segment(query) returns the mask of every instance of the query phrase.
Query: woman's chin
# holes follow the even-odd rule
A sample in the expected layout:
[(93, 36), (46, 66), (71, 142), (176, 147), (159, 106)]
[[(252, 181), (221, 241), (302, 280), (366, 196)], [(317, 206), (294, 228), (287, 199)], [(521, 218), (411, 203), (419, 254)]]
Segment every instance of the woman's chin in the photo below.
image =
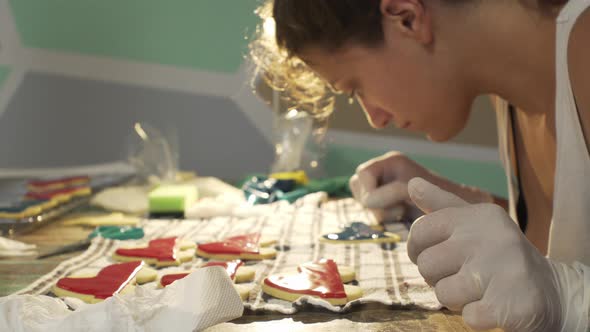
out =
[(446, 142), (454, 138), (462, 132), (465, 126), (466, 120), (461, 122), (457, 121), (453, 123), (447, 123), (447, 126), (434, 126), (434, 128), (428, 128), (423, 131), (426, 135), (426, 136), (430, 141), (439, 143)]
[(429, 133), (426, 133), (426, 135), (427, 139), (433, 142), (440, 143), (446, 142), (450, 140), (453, 137), (450, 135), (445, 135)]

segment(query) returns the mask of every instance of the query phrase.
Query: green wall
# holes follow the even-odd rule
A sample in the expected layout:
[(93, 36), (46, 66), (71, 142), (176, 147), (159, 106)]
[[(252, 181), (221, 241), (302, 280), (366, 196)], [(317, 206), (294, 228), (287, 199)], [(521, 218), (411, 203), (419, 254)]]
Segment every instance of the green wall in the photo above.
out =
[[(500, 165), (493, 163), (460, 160), (456, 159), (433, 157), (409, 154), (410, 157), (422, 165), (441, 175), (459, 183), (475, 186), (500, 196), (507, 197), (506, 181), (504, 172)], [(363, 162), (388, 152), (375, 150), (374, 151), (343, 146), (333, 145), (328, 150), (326, 158), (325, 169), (326, 173), (332, 176), (343, 176), (353, 174), (357, 166)]]
[[(21, 0), (9, 0), (20, 39), (24, 47), (82, 54), (136, 62), (167, 65), (188, 70), (222, 73), (235, 73), (241, 65), (247, 52), (247, 37), (252, 35), (258, 20), (254, 12), (261, 0)], [(504, 173), (499, 166), (491, 163), (475, 162), (416, 155), (412, 155), (417, 161), (439, 173), (461, 183), (479, 186), (497, 194), (506, 195)], [(351, 175), (357, 165), (386, 151), (357, 149), (336, 145), (329, 148), (325, 168), (329, 176)], [(10, 66), (0, 66), (0, 88), (10, 71)]]
[(1, 66), (0, 64), (0, 86), (1, 88), (4, 82), (8, 76), (10, 72), (10, 68), (6, 66)]
[(42, 0), (11, 0), (10, 3), (23, 45), (30, 47), (67, 51), (154, 63), (224, 72), (235, 72), (243, 61), (247, 44), (245, 37), (251, 35), (258, 20), (254, 12), (259, 0)]

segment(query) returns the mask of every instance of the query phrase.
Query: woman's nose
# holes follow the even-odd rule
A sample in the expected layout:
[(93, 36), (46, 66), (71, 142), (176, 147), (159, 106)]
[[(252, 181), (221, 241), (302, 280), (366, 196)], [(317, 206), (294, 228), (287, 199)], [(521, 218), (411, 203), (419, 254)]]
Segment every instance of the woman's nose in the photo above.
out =
[(388, 125), (391, 118), (391, 115), (380, 108), (372, 105), (362, 98), (358, 98), (358, 100), (363, 109), (369, 123), (373, 128), (378, 129), (384, 128)]

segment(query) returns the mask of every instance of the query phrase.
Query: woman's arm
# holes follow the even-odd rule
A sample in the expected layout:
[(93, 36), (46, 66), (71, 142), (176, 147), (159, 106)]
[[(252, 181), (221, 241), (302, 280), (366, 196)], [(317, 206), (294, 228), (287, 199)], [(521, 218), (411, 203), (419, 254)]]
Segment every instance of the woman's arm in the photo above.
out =
[(493, 195), (492, 197), (493, 201), (493, 203), (498, 205), (502, 207), (506, 212), (509, 212), (509, 203), (507, 199)]

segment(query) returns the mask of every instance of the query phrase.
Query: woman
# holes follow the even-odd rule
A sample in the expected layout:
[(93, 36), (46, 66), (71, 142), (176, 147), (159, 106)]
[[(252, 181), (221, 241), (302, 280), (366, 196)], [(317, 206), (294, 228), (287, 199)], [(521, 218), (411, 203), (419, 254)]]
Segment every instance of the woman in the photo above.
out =
[(356, 199), (385, 219), (400, 204), (414, 206), (425, 213), (412, 227), (408, 243), (408, 253), (428, 283), (434, 286), (439, 302), (453, 310), (461, 310), (466, 323), (477, 329), (500, 327), (508, 331), (588, 331), (590, 304), (590, 92), (590, 0), (273, 0), (265, 12), (276, 21), (275, 50), (261, 38), (253, 47), (253, 56), (270, 80), (303, 104), (329, 110), (328, 88), (358, 99), (372, 127), (380, 128), (392, 123), (409, 130), (424, 132), (432, 141), (446, 141), (460, 132), (468, 119), (472, 102), (479, 95), (492, 95), (497, 112), (501, 154), (509, 180), (510, 202), (505, 202), (477, 189), (459, 185), (433, 174), (402, 155), (394, 152), (361, 165), (350, 183)]

